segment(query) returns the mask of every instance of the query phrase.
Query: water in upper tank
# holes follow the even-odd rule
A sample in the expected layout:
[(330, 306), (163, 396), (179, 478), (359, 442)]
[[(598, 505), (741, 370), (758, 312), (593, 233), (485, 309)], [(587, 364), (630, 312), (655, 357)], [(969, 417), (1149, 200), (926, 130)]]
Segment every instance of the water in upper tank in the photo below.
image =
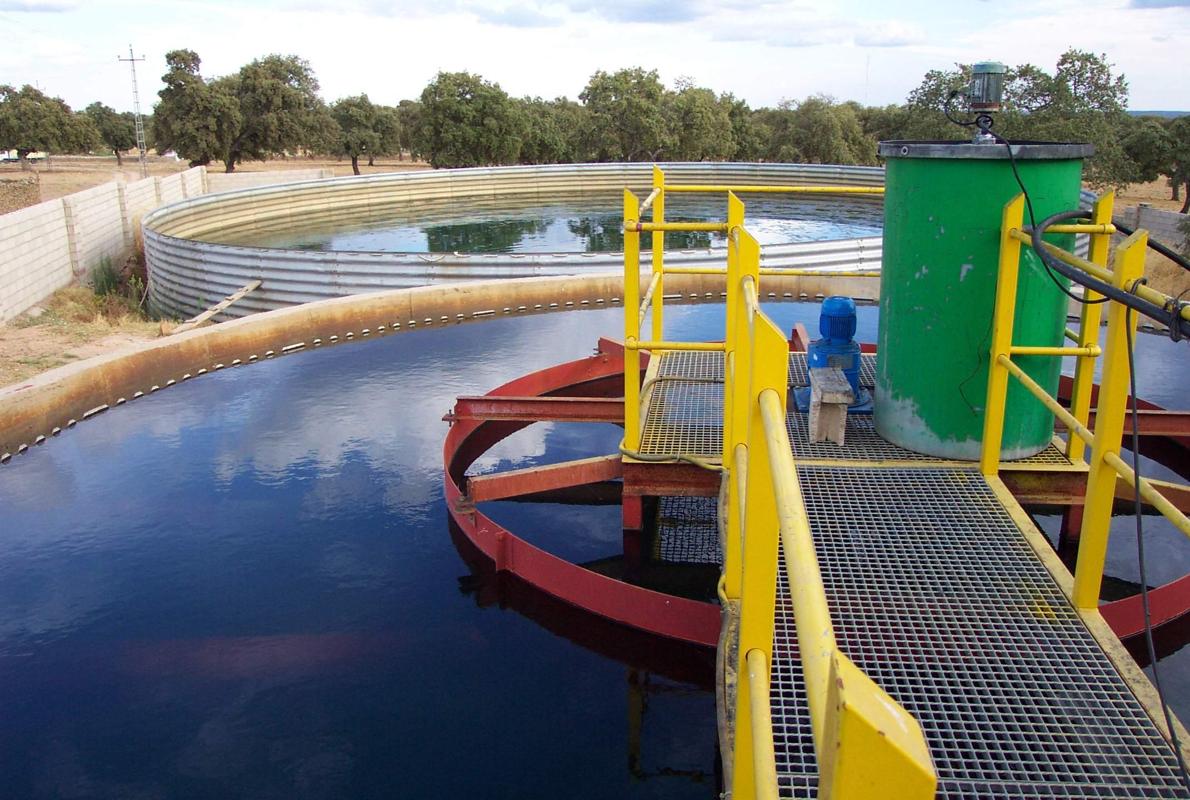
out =
[[(260, 247), (333, 251), (444, 253), (456, 252), (477, 253), (611, 252), (623, 250), (622, 209), (619, 198), (610, 196), (584, 196), (545, 201), (507, 198), (424, 203), (393, 203), (390, 208), (375, 207), (367, 211), (336, 212), (332, 209), (264, 223), (253, 221), (203, 237), (212, 242)], [(882, 203), (878, 198), (742, 194), (747, 210), (749, 232), (763, 245), (880, 236), (882, 228)], [(667, 221), (721, 221), (726, 218), (726, 200), (724, 195), (671, 195), (667, 201)], [(722, 234), (701, 232), (667, 232), (668, 249), (695, 249), (726, 245)], [(650, 247), (649, 233), (642, 235), (642, 247)]]

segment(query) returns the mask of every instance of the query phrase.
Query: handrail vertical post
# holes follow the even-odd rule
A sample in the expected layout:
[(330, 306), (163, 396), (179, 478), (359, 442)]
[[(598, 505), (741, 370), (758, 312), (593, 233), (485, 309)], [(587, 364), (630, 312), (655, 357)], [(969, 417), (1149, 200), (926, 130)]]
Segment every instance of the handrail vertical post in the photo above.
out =
[[(1088, 421), (1096, 357), (1092, 356), (1078, 357), (1076, 362), (1070, 408), (1074, 417), (1084, 426)], [(1098, 344), (1100, 331), (1101, 304), (1096, 302), (1103, 296), (1089, 288), (1084, 290), (1084, 299), (1089, 302), (1082, 303), (1078, 344), (1083, 347)], [(1089, 260), (1098, 265), (1107, 267), (1111, 233), (1090, 234)], [(1110, 191), (1103, 194), (1094, 204), (1091, 220), (1092, 224), (1110, 224), (1112, 220), (1115, 193)], [(1082, 461), (1085, 454), (1085, 444), (1078, 436), (1068, 435), (1066, 455), (1072, 462)]]
[[(784, 333), (763, 314), (757, 313), (749, 326), (749, 315), (741, 302), (736, 321), (751, 330), (738, 344), (737, 352), (751, 350), (749, 374), (737, 372), (737, 382), (746, 384), (746, 405), (742, 423), (736, 426), (736, 438), (747, 444), (747, 484), (743, 500), (747, 528), (742, 533), (742, 573), (737, 662), (737, 675), (748, 675), (748, 654), (754, 650), (763, 653), (765, 662), (771, 669), (778, 565), (779, 519), (769, 450), (777, 443), (767, 435), (760, 399), (761, 393), (776, 393), (783, 409), (786, 405), (788, 377), (788, 345)], [(734, 745), (733, 796), (743, 798), (755, 797), (756, 785), (765, 783), (766, 777), (755, 774), (756, 742), (752, 739), (754, 703), (769, 705), (770, 698), (752, 698), (754, 684), (741, 680), (737, 683), (736, 738)], [(759, 265), (759, 246), (752, 236), (740, 229), (739, 240), (741, 270), (755, 274)]]
[[(659, 341), (663, 339), (664, 256), (665, 236), (664, 231), (657, 231), (652, 234), (652, 271), (656, 281), (656, 287), (653, 295), (651, 316), (652, 324), (652, 340)], [(653, 165), (653, 188), (656, 193), (652, 207), (652, 222), (657, 223), (665, 223), (665, 175), (658, 165)]]
[(636, 228), (640, 212), (640, 201), (631, 191), (625, 190), (623, 198), (624, 256), (624, 279), (623, 294), (625, 347), (624, 356), (625, 448), (631, 451), (638, 451), (640, 442), (640, 355), (634, 344), (640, 339), (639, 305), (640, 284), (640, 233)]
[[(738, 320), (746, 315), (741, 313), (743, 302), (741, 271), (740, 237), (732, 233), (732, 224), (739, 228), (743, 223), (744, 205), (734, 194), (728, 193), (728, 247), (723, 414), (723, 464), (731, 464), (734, 456), (734, 444), (745, 441), (746, 429), (737, 429), (733, 421), (737, 418), (735, 407), (736, 403), (746, 403), (746, 395), (749, 379), (749, 353), (740, 350), (751, 346), (746, 340), (746, 327), (741, 329)], [(740, 598), (741, 574), (741, 533), (737, 514), (731, 513), (728, 518), (723, 570), (725, 578), (724, 589), (728, 598)], [(733, 480), (728, 486), (728, 509), (739, 509), (743, 501)]]
[[(1112, 508), (1118, 476), (1115, 470), (1105, 459), (1106, 454), (1119, 455), (1129, 389), (1128, 337), (1135, 332), (1136, 314), (1129, 314), (1126, 305), (1112, 302), (1109, 307), (1102, 378), (1099, 387), (1093, 444), (1091, 450), (1072, 600), (1077, 609), (1095, 609), (1098, 605), (1110, 528)], [(1142, 230), (1132, 235), (1117, 249), (1113, 285), (1128, 292), (1143, 275), (1148, 233)]]
[(1024, 195), (1019, 195), (1005, 205), (1002, 216), (997, 284), (993, 313), (989, 368), (980, 466), (982, 474), (990, 476), (998, 474), (1006, 407), (1009, 374), (1006, 367), (998, 361), (1000, 354), (1009, 356), (1012, 343), (1021, 243), (1010, 235), (1010, 231), (1020, 228), (1023, 223)]

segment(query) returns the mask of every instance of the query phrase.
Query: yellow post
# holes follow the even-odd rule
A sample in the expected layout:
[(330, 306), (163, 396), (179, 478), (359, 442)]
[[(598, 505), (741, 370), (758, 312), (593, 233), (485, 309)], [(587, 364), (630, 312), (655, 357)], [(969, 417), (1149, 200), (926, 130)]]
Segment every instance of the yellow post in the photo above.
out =
[(998, 473), (1008, 386), (1008, 371), (997, 359), (1002, 354), (1008, 357), (1012, 343), (1021, 243), (1009, 234), (1013, 229), (1019, 229), (1023, 223), (1024, 195), (1019, 195), (1005, 205), (1002, 217), (997, 285), (993, 317), (987, 396), (984, 411), (985, 415), (980, 465), (983, 475), (994, 475)]
[[(741, 267), (740, 237), (729, 233), (728, 247), (724, 382), (723, 441), (722, 464), (732, 465), (736, 444), (746, 444), (747, 427), (735, 425), (736, 414), (735, 407), (741, 405), (746, 416), (751, 358), (746, 322), (746, 315), (742, 314), (743, 295), (740, 283)], [(723, 564), (725, 594), (732, 599), (740, 598), (741, 566), (740, 562), (741, 536), (738, 511), (743, 502), (734, 479), (728, 485), (728, 522)], [(733, 195), (728, 196), (728, 221), (738, 226), (742, 224), (744, 211), (742, 203)], [(742, 328), (738, 321), (742, 316), (745, 323)]]
[[(727, 345), (725, 357), (725, 380), (730, 380), (728, 373), (733, 364), (733, 351), (736, 345), (733, 338), (737, 330), (735, 326), (735, 316), (740, 306), (739, 237), (733, 233), (733, 227), (742, 230), (744, 215), (744, 205), (735, 194), (729, 192), (726, 224), (728, 241), (727, 253), (726, 292), (725, 310), (726, 320), (726, 329), (725, 340)], [(724, 410), (724, 443), (730, 439), (732, 420), (730, 410), (731, 396), (727, 393), (725, 385)], [(725, 447), (725, 454), (730, 452)]]
[[(652, 237), (652, 271), (656, 279), (656, 289), (653, 296), (651, 317), (652, 321), (652, 338), (657, 341), (663, 338), (664, 253), (665, 232), (653, 232)], [(652, 222), (664, 224), (665, 220), (665, 180), (664, 173), (658, 166), (653, 165), (653, 188), (656, 193), (652, 207)]]
[[(1085, 356), (1077, 359), (1070, 408), (1073, 415), (1082, 424), (1086, 424), (1089, 413), (1096, 357)], [(1098, 345), (1101, 314), (1101, 304), (1097, 303), (1082, 304), (1080, 328), (1078, 341), (1080, 346)], [(1107, 266), (1111, 234), (1101, 233), (1090, 235), (1089, 260), (1103, 267)], [(1092, 211), (1092, 223), (1111, 224), (1115, 193), (1110, 191), (1102, 195), (1095, 204)], [(1073, 462), (1081, 461), (1085, 454), (1084, 444), (1078, 436), (1069, 435), (1065, 454)], [(1092, 301), (1102, 298), (1099, 293), (1086, 288), (1085, 299)]]
[(919, 723), (857, 667), (841, 651), (836, 651), (831, 661), (827, 704), (829, 710), (824, 742), (819, 745), (820, 780), (818, 797), (822, 800), (866, 800), (877, 797), (887, 800), (932, 800), (936, 794), (937, 777)]
[(634, 228), (639, 219), (640, 200), (630, 191), (625, 190), (623, 195), (624, 211), (624, 281), (623, 292), (625, 349), (624, 356), (625, 448), (631, 451), (638, 451), (640, 431), (640, 362), (639, 351), (633, 346), (640, 339), (639, 308), (640, 254), (640, 233)]
[[(742, 534), (743, 560), (740, 606), (737, 675), (748, 675), (747, 653), (756, 650), (763, 652), (766, 663), (771, 664), (777, 570), (779, 527), (770, 458), (770, 448), (781, 445), (767, 436), (760, 400), (761, 394), (777, 395), (781, 409), (785, 408), (788, 377), (788, 344), (783, 332), (765, 316), (757, 314), (752, 333), (753, 356), (748, 402), (747, 436), (748, 456), (745, 513), (747, 528)], [(733, 797), (754, 798), (757, 784), (764, 785), (765, 777), (754, 774), (755, 748), (763, 744), (753, 741), (752, 684), (741, 679), (737, 684), (737, 699), (734, 748)], [(737, 375), (738, 379), (747, 380), (747, 376)], [(741, 350), (749, 346), (741, 341)]]
[[(1113, 302), (1109, 308), (1102, 378), (1099, 391), (1093, 444), (1091, 452), (1072, 601), (1080, 609), (1097, 608), (1105, 561), (1117, 476), (1115, 469), (1105, 461), (1106, 454), (1119, 454), (1129, 390), (1128, 337), (1130, 328), (1135, 332), (1136, 314), (1128, 315), (1125, 305)], [(1117, 249), (1113, 285), (1128, 291), (1143, 275), (1148, 233), (1138, 230)]]

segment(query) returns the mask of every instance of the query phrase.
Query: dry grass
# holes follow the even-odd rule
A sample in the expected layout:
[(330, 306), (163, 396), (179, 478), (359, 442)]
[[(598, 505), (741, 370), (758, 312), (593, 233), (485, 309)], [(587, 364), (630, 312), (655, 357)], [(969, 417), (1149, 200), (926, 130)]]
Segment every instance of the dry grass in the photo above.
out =
[(1152, 182), (1133, 184), (1116, 194), (1116, 206), (1134, 206), (1141, 202), (1148, 203), (1154, 208), (1175, 211), (1180, 211), (1183, 201), (1172, 201), (1171, 196), (1171, 189), (1166, 180), (1162, 178)]
[(122, 294), (97, 295), (88, 287), (72, 286), (59, 291), (40, 306), (0, 327), (0, 386), (17, 383), (46, 370), (116, 349), (127, 344), (157, 338), (160, 324), (142, 314), (133, 300)]
[(1168, 295), (1176, 297), (1180, 295), (1184, 298), (1190, 297), (1190, 272), (1164, 256), (1151, 250), (1146, 256), (1145, 274), (1148, 279), (1149, 286)]

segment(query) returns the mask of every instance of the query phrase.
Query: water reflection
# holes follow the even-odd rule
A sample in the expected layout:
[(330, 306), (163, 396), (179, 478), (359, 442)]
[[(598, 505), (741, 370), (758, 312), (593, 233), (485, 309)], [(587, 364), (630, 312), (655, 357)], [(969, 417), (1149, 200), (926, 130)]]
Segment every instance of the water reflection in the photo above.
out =
[[(623, 323), (619, 309), (509, 319), (369, 340), (213, 373), (109, 411), (0, 468), (0, 765), (5, 795), (16, 797), (385, 797), (398, 796), (711, 798), (715, 792), (715, 718), (707, 653), (668, 646), (583, 617), (480, 566), (464, 566), (447, 530), (441, 471), (444, 414), (457, 394), (479, 394), (526, 372), (588, 354), (599, 334), (614, 335)], [(501, 503), (501, 522), (581, 561), (614, 566), (622, 544), (615, 506), (554, 506)], [(534, 425), (498, 446), (477, 468), (528, 466), (611, 450), (619, 436), (611, 426)], [(721, 306), (668, 309), (667, 335), (694, 340), (722, 329)], [(816, 320), (817, 306), (794, 304), (769, 308), (781, 327)], [(1183, 672), (1167, 679), (1176, 708), (1184, 713), (1189, 692)], [(875, 340), (875, 308), (861, 308), (859, 337)], [(1112, 551), (1122, 573), (1130, 550), (1117, 536)], [(1166, 376), (1185, 397), (1185, 371)]]
[[(267, 221), (247, 220), (208, 236), (210, 242), (319, 251), (478, 253), (609, 252), (623, 250), (621, 198), (614, 195), (557, 198), (546, 203), (535, 198), (472, 199), (420, 203), (415, 209), (403, 204), (345, 212), (331, 208), (279, 220)], [(762, 245), (880, 235), (882, 227), (882, 206), (879, 199), (745, 195), (750, 229)], [(726, 199), (716, 195), (679, 195), (669, 200), (668, 221), (723, 221), (726, 213)], [(722, 235), (699, 232), (667, 232), (667, 249), (701, 249), (726, 245)], [(651, 247), (650, 234), (643, 234), (642, 247)]]

